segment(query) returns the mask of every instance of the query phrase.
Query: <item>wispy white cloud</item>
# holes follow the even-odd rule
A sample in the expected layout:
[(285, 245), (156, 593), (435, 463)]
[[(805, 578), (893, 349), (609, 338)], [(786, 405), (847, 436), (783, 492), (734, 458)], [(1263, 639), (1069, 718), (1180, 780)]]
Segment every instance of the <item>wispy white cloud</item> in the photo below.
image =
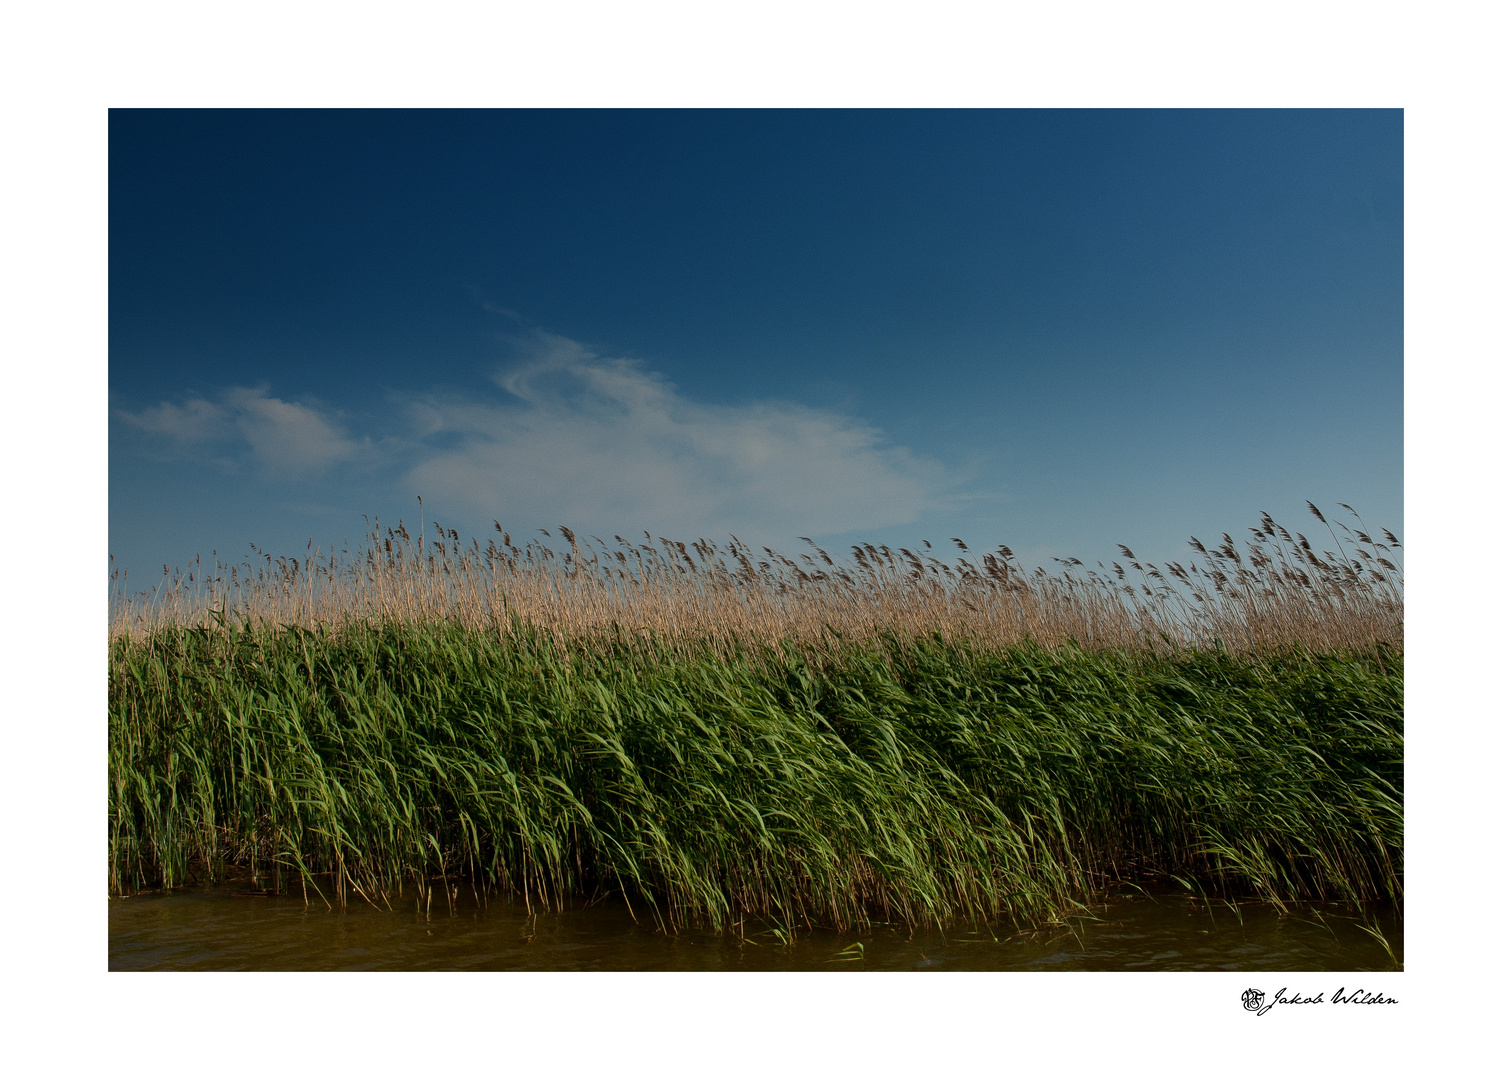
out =
[(227, 392), (226, 401), (235, 414), (235, 425), (258, 459), (269, 467), (300, 472), (320, 472), (337, 463), (357, 457), (364, 444), (346, 436), (334, 421), (313, 408), (267, 396), (265, 391), (237, 389)]
[(274, 471), (305, 475), (322, 473), (337, 463), (357, 458), (368, 444), (347, 435), (337, 420), (317, 408), (272, 397), (266, 389), (232, 388), (221, 394), (219, 403), (192, 397), (180, 406), (165, 402), (139, 412), (120, 411), (117, 415), (130, 425), (173, 441), (179, 448), (188, 450), (203, 444), (241, 443), (254, 461)]
[(430, 398), (411, 407), (414, 430), (430, 445), (447, 442), (408, 471), (408, 482), (431, 503), (529, 526), (562, 523), (588, 529), (660, 531), (664, 535), (761, 535), (827, 534), (913, 522), (949, 487), (941, 467), (886, 442), (879, 431), (849, 416), (780, 401), (721, 406), (690, 400), (660, 376), (629, 360), (600, 358), (571, 340), (541, 333), (535, 358), (500, 375), (496, 381), (510, 397), (488, 401)]
[(190, 444), (217, 440), (224, 437), (228, 418), (225, 409), (202, 399), (191, 399), (182, 406), (165, 402), (137, 413), (121, 411), (117, 414), (128, 423), (147, 432), (167, 437), (181, 444)]
[[(730, 405), (694, 401), (663, 377), (630, 360), (600, 357), (570, 339), (537, 332), (527, 361), (497, 375), (492, 393), (395, 397), (401, 415), (379, 439), (352, 436), (336, 414), (318, 407), (279, 399), (265, 389), (232, 388), (216, 396), (117, 414), (123, 421), (197, 455), (213, 446), (220, 460), (259, 464), (268, 478), (319, 479), (343, 462), (388, 474), (406, 501), (418, 493), (440, 515), (474, 527), (499, 519), (515, 530), (562, 524), (603, 535), (644, 531), (676, 537), (735, 535), (765, 542), (906, 524), (941, 505), (952, 485), (942, 466), (888, 443), (881, 432), (852, 416), (778, 400)], [(345, 501), (335, 489), (323, 496), (328, 503)], [(351, 505), (347, 511), (359, 515), (377, 508)]]

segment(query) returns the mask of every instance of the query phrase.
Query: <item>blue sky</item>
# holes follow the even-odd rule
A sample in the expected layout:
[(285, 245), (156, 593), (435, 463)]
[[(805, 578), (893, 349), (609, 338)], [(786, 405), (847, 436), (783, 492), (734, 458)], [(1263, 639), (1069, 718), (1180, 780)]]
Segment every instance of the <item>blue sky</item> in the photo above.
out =
[(1030, 559), (1116, 557), (1115, 543), (1155, 558), (1180, 558), (1186, 537), (1243, 531), (1263, 510), (1306, 527), (1306, 502), (1353, 504), (1371, 524), (1401, 530), (1403, 492), (1403, 124), (1400, 110), (1108, 111), (112, 111), (110, 118), (110, 550), (137, 582), (192, 557), (359, 541), (366, 516), (414, 522), (421, 494), (427, 518), (479, 535), (497, 519), (516, 534), (564, 523), (583, 533), (744, 539), (794, 550), (799, 534), (839, 547), (858, 538), (904, 545), (959, 536), (976, 549), (1005, 543)]

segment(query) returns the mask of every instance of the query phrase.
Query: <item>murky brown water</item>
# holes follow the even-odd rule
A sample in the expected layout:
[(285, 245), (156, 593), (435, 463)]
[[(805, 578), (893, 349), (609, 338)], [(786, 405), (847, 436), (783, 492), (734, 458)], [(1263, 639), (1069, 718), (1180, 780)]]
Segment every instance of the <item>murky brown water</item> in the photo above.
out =
[[(747, 920), (743, 944), (736, 935), (694, 931), (671, 937), (657, 931), (648, 916), (634, 922), (623, 905), (529, 915), (521, 904), (477, 904), (470, 895), (461, 898), (451, 913), (433, 908), (430, 917), (398, 902), (393, 911), (356, 904), (334, 912), (317, 900), (307, 907), (300, 896), (236, 896), (249, 882), (109, 900), (109, 970), (781, 970), (1374, 971), (1397, 970), (1403, 954), (1401, 917), (1384, 906), (1362, 916), (1345, 907), (1298, 907), (1284, 914), (1265, 904), (1209, 905), (1185, 896), (1131, 894), (1112, 898), (1094, 919), (1075, 919), (1068, 926), (1024, 934), (1002, 926), (908, 932), (885, 926), (859, 932), (798, 931), (786, 944), (771, 930)], [(1374, 920), (1392, 953), (1358, 924)]]

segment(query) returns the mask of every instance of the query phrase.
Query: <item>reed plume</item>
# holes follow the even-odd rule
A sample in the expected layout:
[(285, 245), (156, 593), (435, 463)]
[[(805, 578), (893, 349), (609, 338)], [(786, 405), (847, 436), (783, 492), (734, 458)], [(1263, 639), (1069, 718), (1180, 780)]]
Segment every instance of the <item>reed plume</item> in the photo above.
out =
[(564, 642), (639, 635), (679, 643), (722, 641), (765, 645), (936, 635), (984, 645), (1032, 641), (1049, 647), (1071, 641), (1085, 648), (1169, 649), (1219, 641), (1233, 651), (1359, 648), (1402, 642), (1402, 572), (1389, 555), (1402, 545), (1388, 532), (1384, 543), (1340, 523), (1348, 542), (1330, 530), (1332, 546), (1320, 549), (1263, 515), (1242, 546), (1227, 534), (1211, 547), (1192, 537), (1193, 559), (1185, 563), (1142, 561), (1120, 544), (1124, 560), (1091, 568), (1075, 558), (1057, 559), (1058, 571), (1025, 568), (1006, 545), (975, 557), (956, 539), (961, 554), (948, 563), (925, 551), (858, 543), (842, 561), (810, 540), (795, 560), (766, 546), (756, 551), (733, 536), (728, 542), (614, 539), (613, 544), (560, 527), (567, 551), (534, 539), (518, 547), (498, 523), (485, 548), (434, 522), (431, 540), (411, 536), (404, 525), (372, 531), (358, 551), (322, 553), (311, 546), (304, 561), (255, 551), (253, 560), (169, 572), (148, 592), (128, 595), (119, 586), (112, 595), (112, 637), (165, 627), (208, 625), (212, 617), (305, 628), (446, 621), (476, 630), (522, 623)]

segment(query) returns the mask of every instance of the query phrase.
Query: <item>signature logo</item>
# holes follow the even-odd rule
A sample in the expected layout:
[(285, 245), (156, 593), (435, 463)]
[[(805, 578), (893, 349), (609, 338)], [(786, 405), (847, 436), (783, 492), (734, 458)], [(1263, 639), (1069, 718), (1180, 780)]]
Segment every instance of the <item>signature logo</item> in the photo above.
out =
[(1398, 1005), (1398, 1000), (1382, 993), (1358, 989), (1351, 991), (1342, 986), (1329, 998), (1322, 992), (1307, 997), (1301, 992), (1293, 992), (1288, 997), (1288, 988), (1281, 988), (1268, 1003), (1265, 993), (1257, 988), (1246, 989), (1241, 995), (1241, 1001), (1245, 1010), (1258, 1015), (1264, 1015), (1277, 1005), (1363, 1004), (1368, 1005)]

